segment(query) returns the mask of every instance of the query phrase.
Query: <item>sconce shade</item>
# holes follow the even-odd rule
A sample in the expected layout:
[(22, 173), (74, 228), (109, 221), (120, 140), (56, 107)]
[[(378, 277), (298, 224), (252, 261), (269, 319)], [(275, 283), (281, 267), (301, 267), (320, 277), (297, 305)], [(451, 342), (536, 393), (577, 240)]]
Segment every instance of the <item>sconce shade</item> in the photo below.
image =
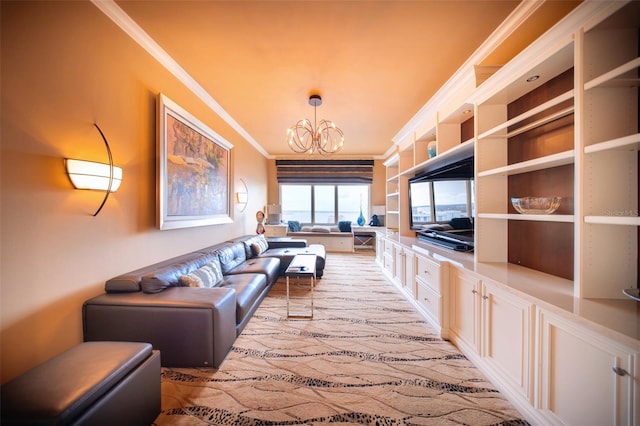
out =
[(239, 204), (246, 204), (248, 201), (248, 193), (246, 192), (237, 192), (236, 195), (236, 202)]
[[(68, 175), (73, 185), (77, 189), (85, 189), (105, 191), (109, 190), (110, 172), (111, 167), (109, 164), (73, 159), (65, 159), (66, 169)], [(122, 169), (113, 165), (113, 180), (111, 186), (110, 192), (116, 192), (121, 184), (122, 178)]]

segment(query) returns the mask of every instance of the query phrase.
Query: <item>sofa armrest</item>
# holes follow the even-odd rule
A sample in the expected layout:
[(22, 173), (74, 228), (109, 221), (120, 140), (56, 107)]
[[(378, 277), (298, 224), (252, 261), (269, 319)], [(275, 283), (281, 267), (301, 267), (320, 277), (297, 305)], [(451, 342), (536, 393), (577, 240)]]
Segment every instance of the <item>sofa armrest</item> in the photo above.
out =
[(269, 249), (282, 248), (307, 247), (307, 242), (305, 239), (295, 238), (287, 237), (289, 238), (268, 238), (267, 240), (269, 247)]
[(210, 288), (172, 287), (162, 292), (153, 294), (137, 293), (125, 293), (103, 294), (86, 301), (83, 305), (83, 327), (84, 341), (123, 341), (148, 342), (161, 352), (162, 366), (191, 367), (217, 367), (221, 364), (236, 338), (236, 291), (229, 288)]

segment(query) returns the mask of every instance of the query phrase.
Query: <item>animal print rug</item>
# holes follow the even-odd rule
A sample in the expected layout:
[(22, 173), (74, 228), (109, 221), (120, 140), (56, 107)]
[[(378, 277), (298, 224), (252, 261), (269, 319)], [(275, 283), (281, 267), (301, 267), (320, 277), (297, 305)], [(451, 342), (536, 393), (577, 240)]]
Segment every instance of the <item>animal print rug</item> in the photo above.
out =
[[(527, 425), (522, 417), (478, 370), (451, 343), (439, 339), (425, 321), (382, 274), (372, 254), (328, 254), (323, 278), (317, 281), (314, 294), (314, 314), (312, 319), (287, 319), (285, 280), (281, 279), (267, 296), (219, 369), (203, 368), (162, 368), (162, 411), (155, 425), (317, 425), (331, 423), (346, 425)], [(292, 296), (300, 296), (301, 308), (310, 309), (308, 284), (291, 285)]]

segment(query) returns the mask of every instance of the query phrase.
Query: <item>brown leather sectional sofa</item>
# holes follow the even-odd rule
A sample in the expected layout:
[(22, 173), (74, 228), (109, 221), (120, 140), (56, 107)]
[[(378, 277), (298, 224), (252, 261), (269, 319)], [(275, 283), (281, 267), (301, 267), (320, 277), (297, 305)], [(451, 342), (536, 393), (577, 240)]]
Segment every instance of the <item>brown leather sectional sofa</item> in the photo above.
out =
[[(105, 283), (105, 293), (83, 303), (83, 332), (85, 341), (130, 341), (151, 343), (154, 349), (161, 351), (162, 366), (187, 367), (218, 367), (226, 356), (236, 338), (240, 334), (263, 299), (297, 253), (313, 253), (317, 255), (316, 276), (321, 277), (324, 269), (326, 254), (322, 245), (307, 245), (305, 240), (283, 239), (269, 242), (261, 236), (248, 235), (167, 260), (112, 278)], [(191, 283), (188, 277), (218, 276), (210, 287), (189, 287), (184, 283)]]

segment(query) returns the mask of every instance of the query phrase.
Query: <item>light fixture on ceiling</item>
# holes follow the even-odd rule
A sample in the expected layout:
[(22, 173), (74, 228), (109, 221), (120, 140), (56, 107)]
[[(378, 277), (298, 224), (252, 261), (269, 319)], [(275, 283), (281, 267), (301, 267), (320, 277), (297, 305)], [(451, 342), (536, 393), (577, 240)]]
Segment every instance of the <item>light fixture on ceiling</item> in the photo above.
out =
[(287, 130), (287, 141), (290, 147), (294, 152), (312, 154), (316, 153), (324, 155), (336, 153), (342, 149), (344, 142), (344, 136), (342, 131), (336, 127), (335, 123), (327, 120), (322, 120), (316, 124), (317, 116), (317, 107), (322, 104), (322, 98), (318, 94), (314, 94), (309, 97), (309, 104), (314, 107), (314, 120), (313, 127), (308, 119), (301, 120)]
[(531, 76), (526, 79), (526, 82), (533, 82), (539, 79), (541, 77), (538, 75), (533, 75)]
[(105, 204), (110, 193), (118, 190), (122, 180), (122, 168), (114, 166), (111, 151), (105, 136), (97, 124), (94, 123), (104, 142), (107, 151), (109, 163), (108, 164), (90, 161), (65, 158), (65, 165), (67, 173), (71, 182), (76, 189), (82, 189), (103, 191), (107, 192), (101, 204), (93, 216), (96, 216), (101, 210)]

